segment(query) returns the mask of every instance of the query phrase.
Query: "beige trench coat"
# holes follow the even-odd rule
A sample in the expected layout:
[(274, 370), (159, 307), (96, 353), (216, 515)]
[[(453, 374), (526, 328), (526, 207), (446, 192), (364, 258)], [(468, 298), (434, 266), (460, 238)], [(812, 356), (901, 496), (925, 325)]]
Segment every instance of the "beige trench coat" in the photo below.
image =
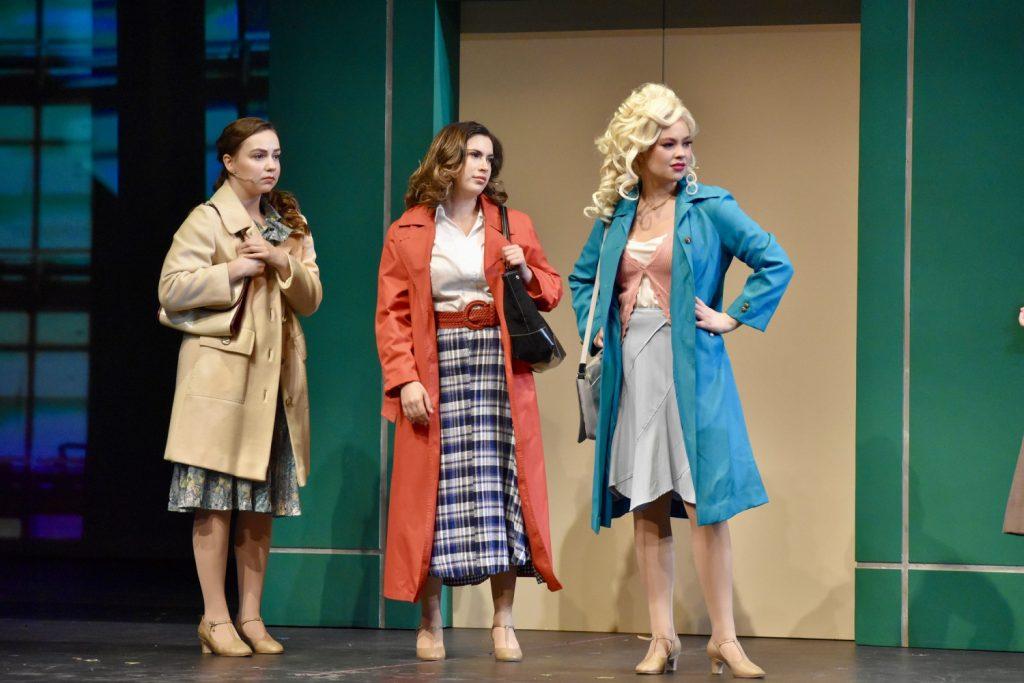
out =
[[(292, 275), (283, 282), (269, 266), (263, 276), (252, 278), (240, 331), (234, 338), (204, 337), (184, 334), (179, 353), (176, 385), (165, 458), (170, 461), (197, 466), (256, 481), (266, 480), (279, 390), (284, 404), (300, 487), (305, 485), (309, 471), (309, 408), (305, 363), (307, 354), (303, 333), (296, 315), (308, 316), (317, 310), (323, 296), (312, 236), (296, 232), (279, 245), (288, 251)], [(209, 200), (217, 209), (202, 204), (194, 209), (175, 234), (162, 268), (158, 291), (160, 304), (170, 312), (203, 307), (226, 307), (233, 301), (226, 263), (234, 259), (243, 234), (256, 226), (227, 182)]]

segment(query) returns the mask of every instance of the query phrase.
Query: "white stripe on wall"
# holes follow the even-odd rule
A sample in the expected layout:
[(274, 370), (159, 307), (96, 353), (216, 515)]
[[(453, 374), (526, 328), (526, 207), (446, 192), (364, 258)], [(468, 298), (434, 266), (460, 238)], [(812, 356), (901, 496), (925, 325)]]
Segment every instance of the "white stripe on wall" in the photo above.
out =
[(270, 553), (275, 554), (297, 554), (320, 555), (382, 555), (382, 550), (377, 548), (359, 549), (348, 548), (344, 549), (328, 548), (304, 548), (282, 547), (270, 547)]
[(919, 563), (889, 563), (857, 562), (856, 569), (870, 569), (920, 571), (939, 571), (962, 572), (1020, 574), (1024, 574), (1024, 566), (985, 565), (965, 564)]

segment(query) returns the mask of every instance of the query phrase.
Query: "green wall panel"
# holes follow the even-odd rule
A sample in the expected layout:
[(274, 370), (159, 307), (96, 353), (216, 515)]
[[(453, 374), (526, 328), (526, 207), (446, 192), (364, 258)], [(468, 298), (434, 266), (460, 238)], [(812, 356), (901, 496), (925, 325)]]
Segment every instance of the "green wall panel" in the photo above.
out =
[(267, 576), (274, 578), (273, 590), (265, 590), (262, 607), (263, 617), (268, 624), (302, 626), (378, 627), (380, 569), (378, 555), (311, 554), (303, 553), (271, 553)]
[(858, 568), (855, 575), (855, 640), (860, 645), (899, 646), (901, 639), (901, 574), (899, 570), (870, 569)]
[[(430, 0), (404, 0), (395, 4), (394, 25), (391, 173), (391, 220), (397, 219), (405, 209), (404, 199), (409, 177), (416, 168), (436, 132), (445, 125), (455, 119), (458, 109), (459, 19), (459, 3)], [(421, 614), (418, 605), (387, 600), (385, 604), (385, 625), (389, 628), (417, 628)], [(445, 625), (451, 626), (452, 599), (451, 588), (444, 587), (442, 594), (442, 612)], [(389, 477), (391, 461), (389, 456)]]
[(902, 455), (902, 397), (904, 281), (904, 189), (905, 185), (907, 12), (906, 4), (889, 0), (866, 0), (862, 3), (860, 177), (859, 185), (858, 256), (856, 479), (856, 560), (863, 562), (897, 562), (901, 555)]
[(312, 475), (302, 492), (303, 516), (276, 529), (275, 545), (324, 548), (379, 548), (378, 516), (380, 467), (380, 428), (378, 400), (372, 398), (380, 380), (373, 328), (376, 268), (382, 243), (383, 212), (386, 31), (386, 5), (307, 0), (297, 3), (271, 3), (270, 113), (281, 134), (283, 152), (282, 187), (295, 191), (313, 230), (324, 287), (324, 302), (319, 312), (303, 324), (308, 342), (312, 440)]
[(391, 219), (397, 219), (404, 210), (404, 198), (409, 177), (418, 165), (435, 133), (443, 126), (456, 119), (458, 110), (459, 23), (459, 3), (430, 0), (406, 0), (396, 4), (394, 20), (392, 146), (391, 162), (392, 166)]
[[(275, 523), (274, 547), (297, 549), (298, 553), (275, 553), (269, 574), (264, 610), (279, 623), (363, 626), (379, 626), (381, 611), (389, 615), (387, 626), (416, 626), (419, 610), (413, 605), (384, 607), (380, 594), (381, 548), (381, 460), (380, 377), (373, 326), (377, 272), (385, 222), (400, 213), (406, 181), (435, 132), (457, 110), (458, 4), (416, 0), (391, 3), (392, 19), (391, 159), (387, 154), (388, 2), (344, 3), (327, 0), (298, 0), (271, 4), (270, 114), (281, 135), (284, 155), (282, 187), (296, 192), (314, 231), (325, 296), (320, 312), (303, 324), (308, 342), (312, 440), (312, 475), (302, 492), (303, 516)], [(388, 183), (392, 183), (392, 216), (384, 216)], [(302, 552), (311, 549), (344, 549), (345, 555)], [(302, 599), (293, 599), (296, 585), (303, 586)]]
[(1024, 651), (1024, 630), (1018, 627), (1024, 623), (1024, 575), (1005, 573), (982, 573), (958, 571), (912, 571), (910, 575), (910, 647)]
[(1024, 564), (1024, 542), (1001, 534), (1002, 516), (1024, 424), (1024, 332), (1016, 324), (1017, 309), (1024, 301), (1024, 216), (1019, 209), (1024, 141), (1019, 125), (1024, 118), (1024, 2), (931, 0), (917, 3), (914, 76), (912, 329), (911, 333), (911, 560), (917, 563)]

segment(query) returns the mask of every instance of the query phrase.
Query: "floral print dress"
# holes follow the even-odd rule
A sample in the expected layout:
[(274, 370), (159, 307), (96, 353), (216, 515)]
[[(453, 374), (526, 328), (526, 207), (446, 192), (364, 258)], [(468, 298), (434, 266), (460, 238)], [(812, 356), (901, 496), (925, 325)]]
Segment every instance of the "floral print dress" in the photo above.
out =
[[(249, 511), (284, 516), (299, 516), (301, 512), (296, 466), (283, 404), (279, 395), (266, 480), (261, 482), (246, 479), (200, 467), (174, 463), (168, 506), (168, 511), (189, 512), (200, 510), (232, 510)], [(293, 232), (282, 220), (280, 214), (268, 203), (261, 206), (267, 223), (261, 234), (266, 240), (277, 246)]]

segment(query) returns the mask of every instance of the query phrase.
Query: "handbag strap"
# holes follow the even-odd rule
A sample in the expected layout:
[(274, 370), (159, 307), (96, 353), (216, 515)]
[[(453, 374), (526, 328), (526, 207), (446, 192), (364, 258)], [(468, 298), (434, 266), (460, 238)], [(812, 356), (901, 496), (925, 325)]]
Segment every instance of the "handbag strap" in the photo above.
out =
[(594, 282), (585, 333), (581, 350), (581, 354), (579, 364), (579, 378), (585, 377), (587, 355), (591, 346), (590, 337), (593, 328), (593, 324), (596, 302), (599, 291), (600, 279), (600, 265), (603, 252), (603, 248), (609, 226), (605, 226), (601, 244), (597, 266), (595, 272)]
[[(508, 208), (502, 203), (499, 207), (500, 220), (503, 235), (510, 244), (514, 244), (511, 238), (510, 233), (508, 217)], [(506, 272), (519, 270), (516, 268), (506, 268)]]

